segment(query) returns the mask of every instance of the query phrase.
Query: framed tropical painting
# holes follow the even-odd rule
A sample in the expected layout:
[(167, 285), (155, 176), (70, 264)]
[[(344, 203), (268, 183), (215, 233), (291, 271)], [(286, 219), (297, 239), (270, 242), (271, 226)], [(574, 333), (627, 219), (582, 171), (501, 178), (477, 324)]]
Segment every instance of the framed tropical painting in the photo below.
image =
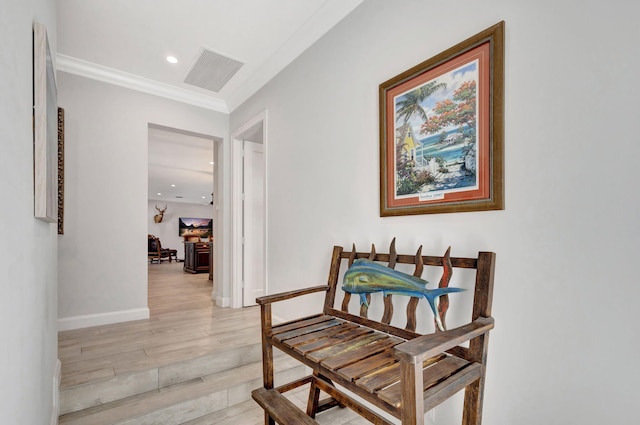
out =
[(503, 154), (504, 22), (500, 22), (380, 85), (380, 216), (387, 216), (504, 209)]

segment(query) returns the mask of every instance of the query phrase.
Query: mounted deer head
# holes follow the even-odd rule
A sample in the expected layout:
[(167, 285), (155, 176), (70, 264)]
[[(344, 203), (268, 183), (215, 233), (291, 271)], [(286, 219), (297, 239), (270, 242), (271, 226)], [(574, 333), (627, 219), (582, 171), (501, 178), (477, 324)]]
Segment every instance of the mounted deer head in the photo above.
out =
[(166, 210), (167, 210), (167, 206), (163, 209), (158, 208), (157, 205), (155, 207), (158, 212), (158, 214), (154, 215), (154, 222), (157, 223), (161, 223), (163, 219), (163, 216)]

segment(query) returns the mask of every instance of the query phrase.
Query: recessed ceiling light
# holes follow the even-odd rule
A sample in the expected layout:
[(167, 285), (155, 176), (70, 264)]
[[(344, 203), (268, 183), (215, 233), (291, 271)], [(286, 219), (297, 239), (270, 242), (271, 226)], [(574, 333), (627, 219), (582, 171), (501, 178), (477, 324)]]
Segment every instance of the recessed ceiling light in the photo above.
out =
[(169, 63), (176, 64), (178, 61), (176, 57), (172, 56), (167, 56), (166, 59)]
[(159, 192), (158, 191), (157, 195), (160, 196), (163, 194)]
[(176, 187), (176, 185), (175, 184), (171, 184), (171, 187)]
[(202, 199), (206, 199), (206, 197), (204, 196), (202, 196)]
[(214, 162), (212, 161), (209, 162), (210, 165), (214, 165)]

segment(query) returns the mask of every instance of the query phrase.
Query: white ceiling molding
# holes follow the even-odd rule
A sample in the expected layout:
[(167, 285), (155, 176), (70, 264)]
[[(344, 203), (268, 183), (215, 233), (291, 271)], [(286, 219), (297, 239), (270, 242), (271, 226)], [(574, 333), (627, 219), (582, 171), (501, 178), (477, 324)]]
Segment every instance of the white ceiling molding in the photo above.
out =
[(61, 54), (57, 54), (57, 70), (108, 83), (138, 91), (178, 101), (211, 110), (228, 114), (229, 110), (225, 101), (220, 99), (204, 95), (127, 73)]
[(341, 20), (362, 3), (363, 0), (328, 0), (315, 14), (306, 21), (299, 30), (266, 61), (262, 67), (237, 90), (227, 98), (227, 104), (230, 111), (234, 110), (255, 93), (296, 58), (326, 33)]
[[(68, 41), (67, 45), (57, 57), (57, 70), (151, 94), (212, 110), (228, 114), (241, 105), (346, 16), (361, 4), (364, 0), (314, 0), (311, 7), (295, 7), (301, 18), (285, 32), (287, 38), (280, 38), (276, 45), (267, 43), (269, 55), (252, 62), (252, 58), (242, 55), (245, 66), (219, 93), (206, 93), (201, 90), (190, 90), (184, 82), (176, 80), (176, 75), (166, 71), (153, 73), (149, 68), (146, 62), (129, 68), (129, 73), (110, 67), (119, 62), (113, 58), (113, 46), (107, 42), (102, 43), (109, 53), (99, 60), (107, 66), (97, 64), (98, 59), (84, 48), (82, 44), (78, 45)], [(187, 46), (215, 44), (215, 39), (206, 43), (206, 34), (186, 32), (185, 38), (180, 41)], [(83, 12), (90, 14), (89, 19), (100, 19), (88, 5), (79, 12), (70, 6), (65, 16)], [(85, 34), (83, 27), (74, 24), (81, 21), (82, 14), (65, 27), (72, 34), (74, 30)], [(176, 6), (169, 0), (165, 0), (159, 3), (164, 7), (162, 16), (167, 17), (167, 10)], [(252, 51), (240, 42), (230, 44), (240, 51)], [(140, 73), (155, 78), (143, 77), (130, 73), (132, 68), (146, 71)], [(126, 31), (132, 37), (136, 37), (135, 26), (129, 25)], [(229, 27), (226, 30), (231, 37), (238, 28)], [(248, 29), (249, 37), (261, 37), (260, 33), (251, 34), (251, 29)], [(137, 38), (136, 49), (144, 45), (143, 41)], [(227, 8), (228, 13), (238, 13), (237, 8)], [(185, 53), (191, 48), (182, 48), (182, 56), (186, 57)], [(282, 0), (284, 5), (296, 0)], [(67, 35), (70, 41), (78, 38)], [(193, 0), (190, 7), (197, 7)], [(278, 30), (271, 35), (278, 36)], [(101, 0), (91, 0), (97, 4)], [(171, 52), (180, 55), (181, 51)], [(95, 59), (83, 60), (84, 57)]]

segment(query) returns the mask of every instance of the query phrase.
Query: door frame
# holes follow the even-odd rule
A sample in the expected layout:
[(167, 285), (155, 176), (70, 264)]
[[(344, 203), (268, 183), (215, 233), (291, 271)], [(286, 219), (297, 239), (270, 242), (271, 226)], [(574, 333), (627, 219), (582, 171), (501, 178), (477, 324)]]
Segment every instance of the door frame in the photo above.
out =
[(232, 308), (241, 308), (243, 304), (243, 289), (242, 285), (243, 261), (243, 201), (242, 197), (243, 173), (243, 156), (244, 140), (254, 132), (257, 126), (261, 127), (265, 164), (264, 215), (264, 267), (265, 293), (268, 293), (268, 255), (267, 250), (268, 222), (267, 207), (268, 203), (267, 184), (267, 166), (268, 162), (267, 147), (267, 111), (264, 110), (236, 130), (231, 135), (232, 148), (231, 153), (231, 262), (231, 298), (230, 303)]
[(242, 290), (242, 307), (256, 306), (256, 298), (265, 295), (265, 276), (264, 272), (265, 260), (264, 256), (265, 250), (264, 229), (265, 231), (264, 214), (264, 177), (265, 173), (264, 162), (264, 144), (244, 139), (244, 160), (243, 175), (244, 179), (243, 226), (244, 243), (243, 248), (243, 276), (244, 284)]

